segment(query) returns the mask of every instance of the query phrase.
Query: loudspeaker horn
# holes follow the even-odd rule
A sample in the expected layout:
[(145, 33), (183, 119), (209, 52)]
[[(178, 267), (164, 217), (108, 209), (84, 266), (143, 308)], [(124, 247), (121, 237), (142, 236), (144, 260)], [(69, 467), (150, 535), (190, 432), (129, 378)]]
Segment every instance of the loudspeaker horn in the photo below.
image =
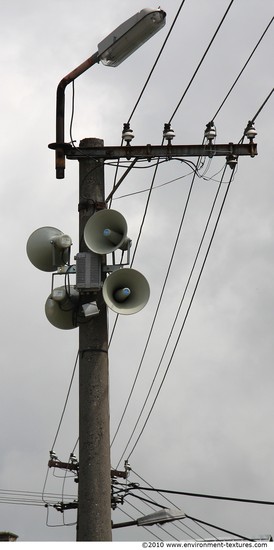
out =
[(68, 290), (63, 286), (55, 289), (48, 297), (45, 304), (45, 313), (48, 320), (51, 324), (57, 328), (65, 330), (72, 329), (77, 327), (77, 316), (79, 300), (79, 293), (72, 287)]
[(118, 211), (110, 209), (106, 209), (104, 210), (100, 210), (90, 217), (85, 226), (84, 231), (84, 239), (86, 244), (90, 250), (98, 254), (107, 254), (113, 252), (118, 249), (126, 250), (131, 242), (127, 235), (127, 224), (125, 218)]
[(54, 227), (47, 226), (38, 229), (33, 232), (28, 239), (26, 248), (28, 257), (32, 264), (37, 268), (43, 271), (56, 271), (58, 267), (65, 265), (69, 260), (70, 249), (72, 242), (70, 237)]
[(146, 304), (149, 298), (150, 292), (149, 284), (146, 279), (141, 273), (134, 269), (128, 268), (123, 268), (115, 271), (110, 274), (105, 281), (103, 287), (103, 298), (110, 309), (119, 314), (123, 314), (128, 315), (133, 314), (141, 310)]

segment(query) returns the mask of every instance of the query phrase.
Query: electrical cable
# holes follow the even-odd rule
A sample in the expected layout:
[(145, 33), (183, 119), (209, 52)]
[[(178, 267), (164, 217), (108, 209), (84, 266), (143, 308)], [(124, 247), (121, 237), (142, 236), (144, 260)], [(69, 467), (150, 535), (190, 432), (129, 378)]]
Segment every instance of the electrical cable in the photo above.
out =
[(143, 94), (154, 71), (157, 64), (169, 38), (171, 33), (178, 18), (182, 8), (185, 2), (185, 0), (183, 0), (180, 5), (178, 10), (173, 21), (166, 37), (153, 65), (151, 70), (147, 78), (139, 96), (131, 113), (128, 119), (128, 124), (131, 120), (133, 115), (134, 114)]
[(274, 90), (274, 88), (272, 88), (272, 89), (262, 104), (259, 108), (256, 113), (251, 120), (252, 123), (254, 123), (256, 119), (263, 109), (270, 98)]
[[(158, 54), (150, 72), (141, 91), (137, 100), (134, 106), (130, 115), (129, 116), (127, 124), (129, 124), (143, 95), (146, 88), (159, 60), (168, 40), (184, 4), (185, 0), (183, 0), (180, 5), (175, 17), (172, 23), (169, 31)], [(110, 208), (112, 203), (113, 198), (113, 194), (116, 183), (118, 173), (119, 165), (119, 161), (117, 164), (114, 180), (113, 187), (111, 194)], [(118, 317), (115, 321), (117, 322)], [(121, 143), (123, 143), (123, 139)]]
[[(165, 490), (154, 488), (150, 483), (148, 487), (135, 486), (133, 485), (132, 490), (151, 491), (156, 492), (160, 495), (164, 497), (164, 494), (170, 494), (193, 497), (202, 498), (216, 499), (220, 500), (258, 504), (269, 504), (274, 505), (274, 502), (264, 501), (260, 501), (252, 499), (242, 499), (230, 497), (224, 497), (216, 495), (210, 495), (194, 493), (179, 491)], [(190, 519), (196, 523), (196, 525), (200, 523), (227, 533), (246, 540), (254, 540), (252, 539), (248, 539), (245, 537), (217, 526), (198, 519), (193, 517), (186, 514), (186, 518)], [(146, 483), (148, 482), (133, 470), (131, 471)], [(214, 537), (213, 534), (206, 530), (210, 535)], [(168, 498), (167, 501), (174, 505)]]
[[(169, 362), (162, 381), (147, 417), (140, 434), (136, 441), (136, 442), (130, 453), (129, 458), (134, 450), (145, 427), (149, 417), (153, 409), (161, 388), (166, 376), (168, 370), (171, 363), (176, 349), (183, 329), (185, 325), (186, 320), (195, 295), (208, 254), (218, 225), (221, 213), (223, 209), (230, 186), (232, 181), (234, 169), (231, 174), (231, 175), (221, 207), (212, 235), (202, 266), (200, 273), (195, 286), (194, 291), (183, 322), (182, 326)], [(257, 112), (252, 121), (256, 118), (263, 108), (269, 99), (273, 92), (273, 88), (272, 90)], [(140, 415), (129, 439), (126, 447), (120, 459), (119, 464), (122, 459), (130, 442), (136, 427), (139, 421)], [(119, 426), (115, 434), (114, 439), (117, 434), (123, 418), (121, 418)], [(131, 392), (127, 402), (126, 409), (132, 394)], [(136, 383), (137, 378), (134, 379), (134, 386)], [(123, 417), (125, 413), (125, 409), (123, 415)], [(139, 373), (137, 371), (137, 376)], [(141, 412), (142, 413), (144, 406)]]
[[(183, 0), (180, 5), (172, 24), (169, 32), (158, 55), (150, 73), (144, 86), (134, 107), (128, 119), (128, 123), (129, 123), (137, 107), (147, 85), (159, 59), (170, 35), (176, 22), (182, 8), (184, 4), (185, 0)], [(147, 201), (145, 208), (144, 213), (139, 232), (133, 254), (131, 265), (130, 267), (132, 267), (138, 246), (140, 239), (143, 227), (147, 212), (151, 194), (152, 189), (155, 179), (159, 164), (160, 160), (158, 158), (155, 169)]]
[[(29, 505), (33, 505), (46, 507), (42, 497), (44, 496), (50, 500), (52, 504), (57, 503), (60, 499), (61, 494), (55, 493), (44, 493), (44, 495), (40, 492), (31, 491), (13, 490), (8, 490), (0, 489), (0, 504), (8, 504)], [(75, 495), (64, 494), (63, 496), (66, 500), (75, 498)]]
[[(169, 120), (170, 124), (180, 106), (184, 98), (194, 79), (207, 54), (227, 15), (234, 1), (235, 0), (231, 0), (229, 5), (225, 12), (225, 13), (221, 20), (209, 44), (198, 65), (188, 85), (181, 98)], [(145, 209), (143, 218), (134, 251), (131, 266), (134, 260), (136, 252), (139, 242), (147, 211), (150, 198), (151, 192), (155, 178), (158, 166), (157, 163), (155, 170), (147, 202)]]
[[(51, 449), (51, 451), (53, 451), (58, 437), (63, 420), (68, 401), (73, 381), (79, 357), (79, 351), (78, 349), (74, 365), (70, 382), (67, 394), (65, 399), (65, 403), (62, 412), (55, 436), (53, 442)], [(43, 486), (42, 493), (42, 499), (46, 504), (47, 502), (44, 498), (45, 493), (45, 489), (47, 482), (50, 468), (48, 466)], [(77, 443), (77, 441), (75, 446), (76, 448)]]
[[(172, 490), (156, 488), (152, 486), (148, 487), (136, 486), (136, 488), (133, 483), (133, 490), (140, 490), (156, 492), (163, 496), (163, 494), (167, 494), (178, 495), (203, 499), (217, 500), (248, 504), (263, 505), (270, 506), (274, 506), (274, 501), (261, 500), (257, 499), (251, 499), (235, 497), (231, 497), (218, 495), (200, 493)], [(138, 474), (132, 470), (133, 473), (142, 479)]]
[(221, 27), (234, 1), (235, 0), (231, 0), (229, 5), (226, 10), (217, 28), (206, 49), (191, 78), (187, 86), (178, 103), (169, 120), (169, 124), (170, 124), (178, 110), (191, 85), (199, 70), (205, 58)]
[[(179, 509), (179, 508), (175, 503), (165, 496), (167, 495), (163, 493), (156, 489), (155, 489), (157, 493), (161, 496), (170, 504), (175, 508)], [(141, 476), (135, 471), (132, 469), (131, 468), (132, 473), (133, 473), (140, 479), (145, 483), (152, 489), (150, 490), (154, 490), (154, 487), (149, 483)], [(183, 520), (179, 520), (179, 523), (183, 523), (184, 527), (185, 527), (194, 534), (194, 535), (198, 537), (200, 536), (198, 533), (188, 526), (184, 526), (186, 525), (181, 521)], [(147, 490), (147, 487), (143, 488), (139, 488), (141, 487), (139, 486), (135, 488), (138, 489), (142, 492), (145, 490)], [(191, 538), (195, 538), (191, 535), (187, 535), (190, 536)]]
[(244, 536), (231, 531), (226, 529), (204, 521), (193, 517), (186, 514), (186, 518), (187, 518), (193, 521), (197, 524), (203, 524), (213, 528), (221, 531), (228, 534), (235, 536), (240, 539), (249, 541), (253, 542), (255, 540)]
[(201, 249), (205, 238), (212, 215), (215, 207), (218, 196), (220, 191), (222, 182), (220, 182), (216, 193), (214, 199), (207, 221), (196, 255), (185, 287), (182, 297), (173, 322), (163, 351), (154, 376), (145, 400), (131, 434), (131, 435), (124, 450), (124, 453), (120, 460), (122, 459), (135, 432), (140, 420), (155, 382), (157, 376), (164, 358), (166, 352), (177, 321), (180, 312), (191, 280)]
[(68, 401), (72, 385), (76, 369), (79, 357), (79, 351), (78, 349), (75, 361), (71, 378), (69, 386), (65, 400), (65, 403), (62, 412), (60, 420), (58, 426), (57, 431), (52, 444), (51, 450), (53, 450), (56, 443), (56, 441), (60, 431), (61, 425), (63, 421), (64, 416)]
[[(260, 109), (255, 116), (257, 116), (259, 113), (261, 109), (262, 109), (266, 102), (269, 98), (271, 95), (273, 91), (273, 88), (272, 90), (268, 97)], [(217, 115), (219, 111), (220, 110), (218, 110)], [(174, 114), (171, 116), (174, 116), (175, 112)], [(225, 101), (227, 98), (226, 96)], [(181, 100), (182, 102), (183, 97)], [(177, 108), (180, 106), (178, 104), (178, 107)], [(229, 90), (231, 91), (233, 89)], [(232, 2), (231, 3), (232, 5)], [(229, 5), (229, 7), (230, 7), (230, 6)], [(228, 9), (229, 9), (229, 8), (228, 7)], [(271, 20), (271, 22), (272, 22), (272, 21)], [(255, 51), (255, 50), (254, 49), (254, 51)], [(238, 76), (238, 78), (239, 78), (239, 77)], [(236, 82), (235, 81), (235, 83), (236, 83)], [(234, 83), (234, 85), (235, 85), (235, 84)], [(234, 87), (234, 86), (233, 85), (233, 87)], [(181, 102), (180, 101), (180, 103), (181, 103)], [(223, 101), (223, 103), (224, 103), (224, 102)], [(176, 109), (176, 110), (177, 110), (178, 109)], [(216, 115), (215, 114), (215, 116), (216, 116)], [(58, 434), (57, 433), (57, 435), (58, 435)], [(229, 93), (230, 93), (230, 92), (229, 92)]]
[[(234, 1), (235, 0), (231, 0), (231, 1), (214, 34), (211, 40), (194, 73), (177, 106), (170, 118), (169, 123), (171, 122), (183, 100), (195, 77), (209, 50), (231, 7)], [(145, 208), (139, 232), (133, 254), (131, 265), (130, 267), (132, 267), (140, 239), (146, 216), (148, 209), (149, 204), (152, 190), (158, 167), (157, 163), (154, 173)], [(114, 327), (112, 331), (111, 337), (111, 341), (118, 321), (118, 317), (117, 315)], [(132, 393), (130, 393), (126, 407), (127, 409), (128, 403), (131, 398)], [(135, 387), (136, 378), (133, 383)], [(139, 373), (138, 371), (137, 376), (138, 378)], [(115, 438), (117, 434), (116, 432), (114, 438)], [(118, 426), (117, 430), (120, 428)]]
[(187, 319), (199, 284), (209, 253), (217, 228), (220, 218), (221, 214), (223, 210), (233, 176), (233, 171), (227, 187), (212, 233), (200, 271), (186, 312), (186, 313), (177, 338), (172, 352), (162, 380), (152, 404), (146, 419), (144, 423), (140, 433), (134, 445), (127, 458), (129, 458), (132, 454), (135, 449), (146, 426), (151, 414), (164, 382), (176, 351), (179, 342)]
[[(156, 309), (143, 352), (135, 377), (134, 381), (132, 386), (124, 409), (122, 415), (115, 433), (112, 440), (111, 445), (114, 443), (127, 409), (139, 376), (143, 362), (148, 346), (158, 314), (160, 306), (169, 275), (178, 243), (181, 232), (185, 218), (186, 213), (187, 209), (190, 199), (193, 188), (195, 177), (195, 169), (194, 175), (192, 179), (187, 198), (180, 223), (175, 242), (164, 281), (163, 285), (157, 305)], [(199, 162), (199, 158), (196, 164), (196, 169)], [(151, 195), (152, 186), (151, 184), (150, 191)], [(155, 168), (154, 177), (156, 174), (156, 170)], [(145, 217), (144, 213), (143, 224)], [(131, 264), (132, 266), (133, 259)], [(148, 207), (148, 201), (147, 204)]]
[[(213, 213), (220, 190), (222, 182), (221, 179), (216, 193), (214, 199), (208, 218), (197, 252), (195, 257), (194, 262), (192, 267), (178, 308), (170, 331), (159, 363), (157, 368), (146, 398), (142, 407), (139, 415), (135, 424), (129, 440), (126, 447), (124, 451), (124, 454), (134, 434), (149, 397), (161, 365), (177, 321), (181, 308), (183, 304), (186, 293), (200, 253), (202, 245), (204, 241), (211, 218)], [(143, 360), (144, 356), (147, 349), (147, 344), (142, 358)], [(156, 316), (158, 312), (156, 309)], [(150, 332), (149, 337), (150, 339), (151, 334)], [(160, 305), (159, 301), (157, 305)], [(160, 299), (162, 298), (162, 294), (161, 295)], [(194, 180), (193, 177), (192, 184)], [(164, 287), (162, 291), (163, 294)], [(177, 239), (176, 244), (177, 246)]]
[(272, 18), (265, 29), (257, 43), (251, 53), (243, 67), (229, 90), (224, 99), (217, 110), (215, 114), (211, 119), (212, 121), (215, 120), (218, 114), (231, 93), (242, 74), (253, 56), (258, 47), (265, 35), (273, 21), (274, 17), (272, 17)]
[[(128, 496), (132, 496), (139, 499), (143, 501), (143, 502), (155, 504), (153, 505), (159, 507), (162, 509), (166, 509), (166, 506), (165, 506), (158, 504), (154, 501), (154, 502), (139, 496), (133, 493), (128, 493)], [(188, 533), (185, 529), (183, 529), (178, 525), (176, 525), (176, 528), (180, 531), (194, 540), (195, 540), (193, 536)], [(183, 525), (183, 521), (179, 520), (175, 520), (179, 523), (182, 523)], [(156, 509), (151, 506), (148, 507), (152, 509), (153, 510), (155, 510)], [(198, 536), (199, 536), (196, 532), (195, 534)], [(192, 531), (191, 528), (190, 531)]]

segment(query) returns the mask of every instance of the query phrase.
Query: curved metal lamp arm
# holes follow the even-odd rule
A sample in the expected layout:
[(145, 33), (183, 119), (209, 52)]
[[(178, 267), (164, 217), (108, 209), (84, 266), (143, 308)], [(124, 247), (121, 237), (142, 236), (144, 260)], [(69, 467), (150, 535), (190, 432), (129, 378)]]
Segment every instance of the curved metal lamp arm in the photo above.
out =
[(56, 150), (55, 157), (56, 179), (64, 179), (65, 163), (65, 90), (68, 84), (75, 80), (75, 79), (81, 75), (92, 66), (99, 62), (99, 54), (97, 52), (91, 56), (63, 78), (58, 85), (56, 97), (56, 143), (50, 144), (49, 147)]

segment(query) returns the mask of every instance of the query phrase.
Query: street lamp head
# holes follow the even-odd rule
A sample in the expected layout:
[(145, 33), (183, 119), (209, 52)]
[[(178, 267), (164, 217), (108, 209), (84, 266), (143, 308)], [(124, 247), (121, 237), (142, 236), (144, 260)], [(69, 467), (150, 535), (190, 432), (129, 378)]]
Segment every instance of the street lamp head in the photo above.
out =
[(57, 179), (63, 179), (65, 168), (65, 134), (64, 122), (65, 110), (65, 90), (68, 84), (73, 81), (94, 65), (102, 61), (102, 63), (108, 66), (116, 67), (147, 41), (152, 36), (165, 25), (166, 13), (159, 8), (155, 9), (145, 8), (124, 22), (102, 41), (98, 44), (98, 51), (65, 76), (59, 83), (57, 88), (56, 109), (56, 143), (49, 144), (49, 148), (54, 149), (56, 158), (56, 175)]
[(151, 526), (156, 524), (160, 525), (168, 522), (172, 522), (178, 520), (186, 518), (186, 514), (182, 510), (178, 509), (163, 509), (153, 513), (139, 518), (130, 522), (125, 522), (116, 524), (112, 524), (112, 529), (124, 527), (129, 527), (134, 525), (146, 527), (147, 526)]
[(142, 517), (137, 520), (137, 526), (145, 526), (157, 524), (163, 524), (169, 522), (175, 521), (180, 519), (184, 519), (186, 516), (182, 510), (178, 509), (163, 509), (156, 512)]
[(115, 67), (121, 63), (142, 45), (165, 25), (166, 13), (158, 7), (158, 9), (144, 8), (119, 26), (98, 44), (98, 53), (99, 61), (108, 66)]

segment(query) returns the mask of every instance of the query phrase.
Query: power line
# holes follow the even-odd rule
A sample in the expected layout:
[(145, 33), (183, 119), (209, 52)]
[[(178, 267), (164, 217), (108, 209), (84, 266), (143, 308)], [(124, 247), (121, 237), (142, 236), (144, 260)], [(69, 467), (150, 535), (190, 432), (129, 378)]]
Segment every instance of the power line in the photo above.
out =
[(191, 85), (199, 70), (202, 64), (218, 33), (231, 7), (234, 1), (235, 0), (231, 0), (229, 5), (224, 14), (217, 28), (206, 49), (191, 78), (187, 86), (178, 103), (169, 120), (169, 124), (171, 122), (178, 110)]
[(62, 411), (61, 416), (55, 436), (53, 442), (51, 449), (52, 450), (53, 450), (56, 443), (57, 438), (59, 434), (60, 430), (63, 420), (68, 401), (72, 385), (76, 369), (79, 356), (79, 351), (78, 349), (74, 365), (70, 382), (69, 386), (65, 400), (64, 406)]
[(185, 2), (185, 0), (183, 0), (180, 5), (175, 17), (172, 23), (169, 31), (165, 39), (157, 57), (147, 78), (139, 96), (131, 113), (128, 119), (128, 123), (130, 122), (133, 115), (137, 107), (146, 88), (151, 77), (160, 58), (172, 31), (181, 11), (182, 8)]
[[(195, 540), (193, 536), (179, 525), (176, 524), (176, 528), (194, 540)], [(148, 500), (133, 493), (128, 493), (128, 496), (132, 496), (141, 500), (147, 503), (149, 503), (152, 501), (148, 501)], [(153, 506), (157, 506), (163, 509), (166, 509), (166, 506), (161, 505), (154, 502), (151, 502), (155, 505)], [(197, 535), (195, 536), (200, 536), (191, 529), (187, 527), (188, 531), (193, 532)], [(184, 525), (182, 521), (181, 520), (177, 520), (178, 523)], [(149, 508), (150, 508), (153, 510), (155, 510), (155, 508), (154, 508), (148, 504)], [(140, 491), (144, 494), (146, 493), (144, 491)]]
[(251, 122), (253, 122), (254, 123), (256, 119), (263, 109), (270, 98), (274, 90), (274, 88), (272, 88), (272, 89), (262, 104), (259, 108), (258, 110), (251, 120)]
[[(168, 40), (182, 8), (184, 4), (185, 0), (183, 0), (179, 8), (175, 17), (168, 33), (159, 52), (150, 72), (140, 93), (138, 98), (132, 111), (128, 119), (127, 125), (128, 123), (128, 126), (130, 122), (132, 117), (135, 112), (138, 105), (142, 97), (150, 79), (154, 71), (159, 60)], [(110, 207), (112, 202), (112, 197), (114, 189), (115, 189), (119, 166), (120, 165), (120, 161), (118, 161), (114, 178), (113, 189), (111, 194), (111, 198)], [(121, 144), (123, 143), (123, 139), (122, 138)], [(116, 321), (116, 323), (118, 318), (117, 316)]]
[[(159, 490), (155, 489), (155, 490), (159, 495), (163, 497), (163, 499), (174, 507), (178, 509), (179, 509), (177, 505), (173, 504), (175, 503), (168, 498), (167, 497), (165, 492), (165, 494), (160, 492)], [(141, 476), (135, 471), (132, 468), (132, 473), (133, 473), (140, 479), (148, 485), (151, 489), (152, 490), (154, 490), (154, 487)], [(184, 526), (186, 525), (181, 521), (183, 520), (179, 520), (179, 523), (183, 523), (184, 527), (185, 527), (195, 535), (195, 536), (200, 537), (198, 533), (188, 526)], [(147, 489), (147, 487), (143, 488), (139, 486), (135, 488), (138, 489), (142, 492)], [(195, 538), (193, 536), (188, 534), (191, 538)]]
[(228, 92), (214, 115), (211, 120), (215, 120), (218, 114), (231, 93), (235, 86), (254, 54), (262, 40), (273, 21), (274, 17), (272, 17), (272, 18), (256, 44), (250, 55), (238, 75)]
[(223, 532), (244, 540), (251, 541), (255, 540), (244, 536), (231, 531), (226, 529), (204, 521), (193, 517), (186, 514), (186, 518), (187, 518), (193, 521), (197, 524), (207, 525), (208, 526)]
[[(116, 437), (123, 419), (133, 392), (137, 380), (147, 347), (154, 325), (165, 288), (171, 265), (170, 263), (164, 284), (156, 310), (156, 311), (145, 347), (145, 349), (138, 368), (136, 376), (123, 412), (117, 429), (114, 435), (112, 442), (113, 443)], [(173, 118), (184, 98), (196, 75), (217, 34), (227, 15), (232, 5), (234, 0), (231, 1), (209, 44), (188, 85), (169, 121), (170, 123)], [(131, 264), (132, 267), (135, 256), (141, 235), (148, 208), (156, 174), (159, 165), (156, 165), (145, 208), (144, 213), (136, 243)], [(117, 315), (111, 338), (112, 339), (114, 331), (116, 327), (118, 319)], [(172, 255), (171, 264), (174, 257)], [(173, 249), (173, 254), (175, 251)], [(179, 231), (180, 234), (180, 228)], [(176, 249), (176, 243), (175, 246)]]
[[(221, 184), (220, 183), (211, 209), (203, 236), (198, 249), (192, 270), (191, 271), (185, 290), (178, 309), (162, 355), (145, 401), (126, 447), (124, 451), (124, 454), (129, 444), (136, 429), (150, 394), (155, 381), (170, 340), (172, 334), (187, 290), (190, 280), (198, 258), (199, 254), (214, 208), (219, 192)], [(148, 346), (158, 313), (161, 302), (167, 281), (180, 235), (187, 208), (195, 179), (196, 172), (193, 176), (185, 207), (175, 242), (165, 279), (155, 313), (152, 324), (138, 370), (136, 376), (132, 390), (124, 411), (123, 416), (126, 411), (128, 404), (143, 362)], [(198, 167), (199, 160), (198, 159), (197, 165)], [(120, 422), (121, 425), (122, 418)]]
[(190, 302), (185, 315), (177, 338), (169, 361), (160, 385), (157, 392), (148, 414), (138, 437), (133, 447), (128, 456), (129, 459), (135, 449), (146, 426), (156, 402), (166, 377), (174, 356), (176, 350), (187, 319), (200, 281), (211, 246), (215, 235), (220, 218), (227, 196), (233, 176), (233, 172), (232, 172), (219, 212), (213, 230), (207, 250), (193, 291)]
[[(174, 355), (176, 349), (190, 309), (193, 300), (195, 295), (206, 260), (218, 225), (221, 213), (223, 209), (233, 176), (233, 172), (232, 172), (221, 207), (220, 211), (217, 218), (207, 251), (205, 256), (204, 261), (195, 286), (183, 323), (177, 339), (169, 362), (163, 378), (149, 412), (147, 418), (139, 435), (128, 457), (129, 458), (134, 450), (143, 432), (154, 406), (168, 371)], [(274, 90), (273, 88), (251, 121), (254, 121), (265, 105), (271, 96)], [(129, 439), (123, 454), (120, 459), (119, 464), (122, 459), (134, 433), (140, 418), (140, 414), (137, 421)], [(132, 389), (124, 410), (123, 415), (124, 416), (130, 398), (132, 394)], [(117, 429), (117, 432), (121, 424), (123, 416), (120, 421), (119, 427)], [(137, 378), (135, 376), (134, 386)], [(138, 377), (139, 372), (137, 372)], [(116, 431), (115, 437), (117, 435)], [(142, 413), (144, 406), (141, 412)]]
[[(235, 497), (231, 497), (218, 495), (199, 493), (190, 492), (164, 489), (155, 488), (151, 486), (149, 487), (135, 486), (134, 483), (132, 489), (149, 491), (156, 492), (160, 494), (169, 494), (178, 495), (203, 499), (217, 500), (235, 502), (240, 503), (261, 505), (274, 506), (274, 501), (261, 500), (255, 499), (250, 499)], [(142, 479), (139, 475), (138, 477)], [(132, 470), (136, 475), (136, 473)]]

